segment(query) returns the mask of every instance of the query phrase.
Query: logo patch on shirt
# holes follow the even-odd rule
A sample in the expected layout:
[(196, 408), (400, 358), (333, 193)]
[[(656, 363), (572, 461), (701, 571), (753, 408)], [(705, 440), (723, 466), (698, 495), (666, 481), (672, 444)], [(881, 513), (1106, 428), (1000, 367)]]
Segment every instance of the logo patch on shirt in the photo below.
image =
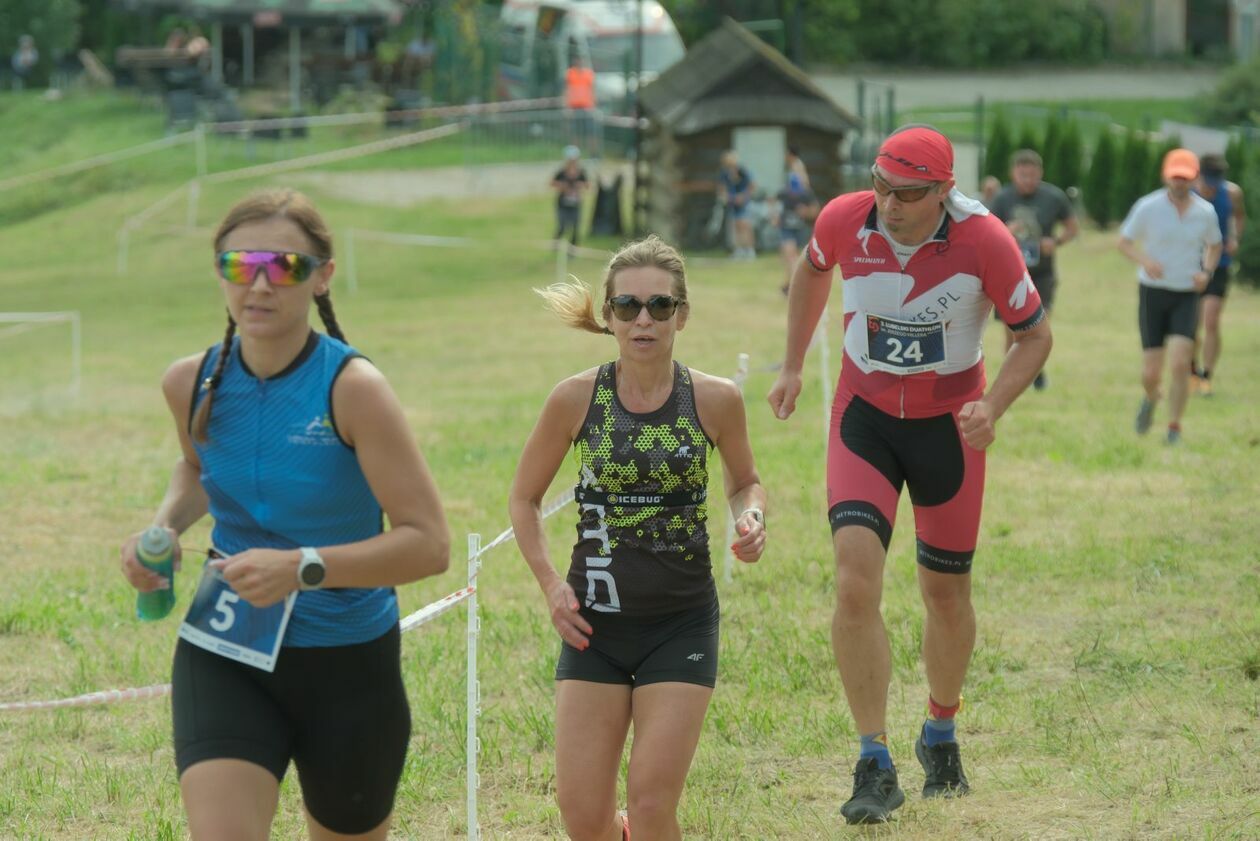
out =
[(313, 417), (309, 422), (296, 422), (291, 425), (287, 439), (288, 443), (301, 446), (324, 446), (338, 444), (340, 441), (333, 426), (330, 416), (326, 413)]
[(1025, 272), (1023, 279), (1016, 287), (1009, 299), (1009, 303), (1012, 308), (1016, 310), (1020, 310), (1026, 305), (1029, 293), (1035, 288), (1029, 274)]

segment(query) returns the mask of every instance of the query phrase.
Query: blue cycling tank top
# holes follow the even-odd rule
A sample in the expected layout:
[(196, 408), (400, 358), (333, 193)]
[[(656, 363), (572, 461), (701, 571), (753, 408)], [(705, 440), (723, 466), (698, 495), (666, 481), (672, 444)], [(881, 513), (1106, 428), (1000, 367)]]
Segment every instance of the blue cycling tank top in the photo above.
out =
[[(193, 442), (202, 467), (201, 478), (214, 522), (212, 542), (219, 551), (229, 556), (252, 548), (296, 549), (305, 546), (318, 548), (361, 541), (383, 532), (383, 513), (362, 472), (353, 449), (342, 440), (336, 428), (331, 399), (333, 384), (348, 362), (361, 355), (344, 343), (313, 331), (295, 361), (274, 376), (262, 380), (254, 375), (241, 357), (239, 337), (234, 339), (215, 397), (206, 444)], [(365, 642), (381, 636), (399, 621), (398, 604), (394, 588), (343, 588), (299, 592), (282, 645), (296, 647), (336, 646)], [(194, 391), (191, 418), (205, 393), (204, 382), (216, 364), (222, 344), (207, 350)]]
[[(1221, 180), (1212, 197), (1208, 198), (1204, 197), (1213, 207), (1217, 215), (1223, 240), (1228, 239), (1230, 224), (1233, 213), (1233, 202), (1228, 190), (1227, 181)], [(1221, 255), (1217, 266), (1223, 268), (1229, 267), (1232, 261), (1231, 256), (1224, 251), (1223, 246)]]

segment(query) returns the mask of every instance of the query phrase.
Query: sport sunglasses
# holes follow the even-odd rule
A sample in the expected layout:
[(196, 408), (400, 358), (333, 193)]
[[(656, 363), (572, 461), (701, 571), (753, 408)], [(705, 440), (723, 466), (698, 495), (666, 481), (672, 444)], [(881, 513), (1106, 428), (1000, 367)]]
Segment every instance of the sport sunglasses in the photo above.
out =
[(881, 197), (886, 197), (894, 194), (898, 200), (904, 203), (913, 203), (921, 200), (941, 182), (934, 182), (920, 186), (896, 187), (892, 185), (879, 175), (873, 166), (871, 172), (874, 191)]
[(253, 283), (259, 271), (263, 271), (269, 284), (276, 286), (293, 286), (307, 280), (316, 269), (326, 264), (328, 259), (295, 252), (258, 251), (236, 250), (216, 253), (216, 267), (219, 275), (227, 282), (238, 285), (249, 285)]
[(611, 297), (607, 302), (616, 318), (621, 321), (628, 322), (637, 318), (641, 310), (646, 307), (652, 319), (658, 321), (665, 321), (670, 319), (675, 313), (678, 306), (685, 303), (685, 299), (667, 295), (652, 295), (645, 302), (632, 295), (624, 294)]

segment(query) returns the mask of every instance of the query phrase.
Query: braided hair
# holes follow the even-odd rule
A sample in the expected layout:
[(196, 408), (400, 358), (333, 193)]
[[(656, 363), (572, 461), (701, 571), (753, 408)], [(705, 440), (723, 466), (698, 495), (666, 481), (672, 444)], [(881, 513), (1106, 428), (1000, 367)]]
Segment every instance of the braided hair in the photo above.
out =
[[(220, 250), (222, 243), (231, 232), (240, 226), (278, 217), (290, 220), (300, 228), (311, 242), (314, 256), (329, 260), (333, 255), (332, 237), (327, 225), (306, 195), (290, 189), (270, 189), (251, 194), (232, 208), (216, 231), (213, 242), (216, 251)], [(192, 438), (203, 445), (209, 441), (208, 431), (215, 392), (221, 381), (230, 352), (237, 325), (229, 313), (227, 326), (214, 369), (199, 385), (200, 390), (205, 392), (191, 423)], [(315, 295), (315, 301), (321, 320), (330, 336), (344, 342), (345, 336), (337, 321), (329, 294)]]

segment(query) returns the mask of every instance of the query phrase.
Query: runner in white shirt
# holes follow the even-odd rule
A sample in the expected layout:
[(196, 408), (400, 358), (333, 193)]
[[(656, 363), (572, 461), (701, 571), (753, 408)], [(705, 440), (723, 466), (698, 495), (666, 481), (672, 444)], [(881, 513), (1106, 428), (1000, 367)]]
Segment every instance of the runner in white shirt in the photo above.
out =
[(1163, 162), (1162, 174), (1166, 188), (1143, 197), (1133, 206), (1121, 228), (1120, 252), (1139, 265), (1139, 325), (1143, 350), (1142, 382), (1145, 392), (1134, 426), (1140, 435), (1148, 432), (1160, 394), (1165, 344), (1169, 350), (1171, 374), (1167, 444), (1179, 444), (1181, 437), (1181, 421), (1188, 395), (1198, 311), (1198, 294), (1205, 289), (1220, 259), (1222, 238), (1213, 206), (1190, 190), (1199, 172), (1198, 156), (1186, 149), (1170, 150)]

